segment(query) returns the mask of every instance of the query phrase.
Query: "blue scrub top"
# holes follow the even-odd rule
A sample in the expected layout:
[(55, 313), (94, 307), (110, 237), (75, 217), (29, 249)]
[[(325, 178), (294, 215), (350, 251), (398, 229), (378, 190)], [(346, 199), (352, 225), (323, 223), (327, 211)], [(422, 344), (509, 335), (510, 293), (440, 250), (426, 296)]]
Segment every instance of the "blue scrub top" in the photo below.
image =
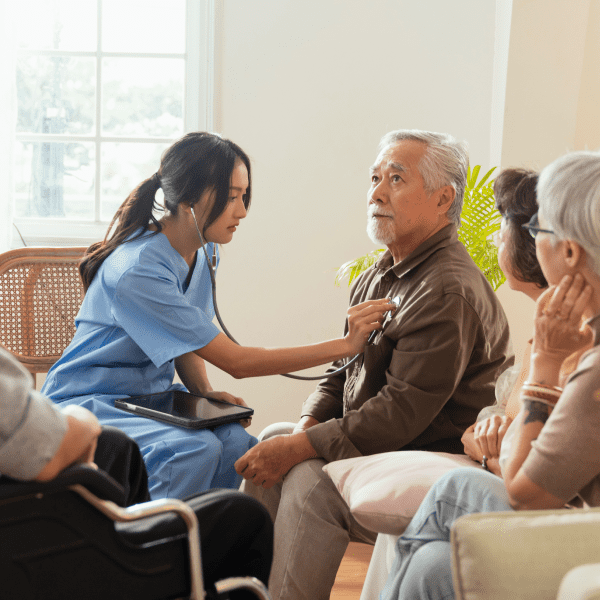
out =
[[(76, 319), (76, 334), (60, 359), (48, 373), (42, 392), (56, 402), (93, 394), (99, 399), (101, 395), (132, 396), (164, 391), (173, 387), (174, 358), (203, 347), (215, 338), (220, 331), (212, 322), (214, 314), (210, 276), (203, 252), (199, 251), (192, 276), (187, 289), (184, 285), (190, 268), (163, 233), (146, 232), (143, 236), (121, 245), (104, 261), (91, 283)], [(207, 252), (212, 256), (213, 244), (208, 243)]]

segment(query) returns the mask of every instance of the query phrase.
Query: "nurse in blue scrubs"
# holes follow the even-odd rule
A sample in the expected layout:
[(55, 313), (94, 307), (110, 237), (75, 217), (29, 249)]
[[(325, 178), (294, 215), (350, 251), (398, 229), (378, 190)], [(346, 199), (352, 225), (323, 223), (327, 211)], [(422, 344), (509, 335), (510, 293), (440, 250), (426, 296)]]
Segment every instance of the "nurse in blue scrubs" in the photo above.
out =
[[(103, 425), (117, 426), (138, 442), (148, 470), (151, 497), (185, 497), (214, 487), (237, 488), (241, 480), (233, 468), (234, 462), (258, 441), (239, 424), (224, 425), (213, 430), (190, 430), (133, 415), (113, 407), (116, 398), (180, 389), (244, 405), (243, 400), (228, 393), (213, 390), (206, 375), (205, 360), (237, 378), (285, 373), (323, 364), (361, 352), (371, 331), (378, 328), (384, 312), (391, 308), (386, 299), (368, 302), (351, 308), (348, 314), (348, 334), (343, 338), (301, 347), (264, 349), (239, 346), (228, 339), (212, 322), (214, 315), (210, 277), (201, 246), (201, 234), (210, 257), (218, 244), (229, 243), (251, 204), (251, 169), (248, 157), (237, 144), (213, 134), (198, 132), (187, 134), (164, 152), (158, 172), (140, 184), (129, 196), (116, 213), (105, 240), (90, 246), (80, 266), (86, 296), (76, 320), (76, 336), (47, 376), (42, 392), (59, 404), (80, 404), (95, 413)], [(161, 187), (164, 193), (165, 215), (158, 220), (154, 215), (156, 191)], [(172, 382), (176, 371), (184, 385)]]

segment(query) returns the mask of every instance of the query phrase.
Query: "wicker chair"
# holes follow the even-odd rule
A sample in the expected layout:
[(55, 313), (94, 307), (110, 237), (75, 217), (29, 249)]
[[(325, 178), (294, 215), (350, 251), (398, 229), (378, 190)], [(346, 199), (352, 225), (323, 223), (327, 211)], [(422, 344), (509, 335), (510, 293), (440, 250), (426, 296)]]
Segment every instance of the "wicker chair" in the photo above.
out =
[(47, 372), (58, 359), (75, 334), (74, 320), (83, 299), (83, 287), (79, 276), (78, 265), (85, 251), (84, 247), (51, 248), (32, 247), (13, 250), (0, 254), (0, 343), (18, 359), (32, 374)]

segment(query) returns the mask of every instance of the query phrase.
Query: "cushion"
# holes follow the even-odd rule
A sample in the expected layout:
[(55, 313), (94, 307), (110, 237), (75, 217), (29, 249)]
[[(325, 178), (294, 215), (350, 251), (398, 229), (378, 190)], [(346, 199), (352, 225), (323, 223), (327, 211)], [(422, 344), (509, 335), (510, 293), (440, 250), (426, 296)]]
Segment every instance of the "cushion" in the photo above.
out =
[(469, 466), (476, 468), (482, 468), (467, 456), (444, 453), (420, 451), (398, 451), (331, 462), (323, 467), (348, 505), (357, 522), (368, 529), (376, 532), (397, 535), (402, 534), (431, 486), (442, 475), (455, 468)]

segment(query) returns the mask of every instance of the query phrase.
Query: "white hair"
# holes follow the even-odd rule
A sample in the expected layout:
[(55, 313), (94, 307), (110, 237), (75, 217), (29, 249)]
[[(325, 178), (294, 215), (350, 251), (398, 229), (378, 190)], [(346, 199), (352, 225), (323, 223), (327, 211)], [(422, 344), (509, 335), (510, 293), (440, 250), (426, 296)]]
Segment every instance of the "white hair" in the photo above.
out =
[(452, 135), (413, 129), (391, 131), (382, 137), (379, 144), (379, 152), (388, 146), (393, 145), (403, 140), (409, 140), (421, 142), (427, 145), (427, 149), (419, 165), (419, 170), (424, 182), (425, 191), (430, 194), (446, 185), (451, 185), (456, 193), (455, 198), (447, 214), (449, 221), (455, 223), (458, 228), (461, 222), (460, 217), (462, 209), (469, 162), (467, 142), (458, 142)]
[(584, 248), (591, 262), (590, 267), (600, 275), (600, 152), (580, 151), (568, 154), (556, 160), (541, 171), (537, 186), (537, 197), (540, 210), (558, 239), (571, 239)]

